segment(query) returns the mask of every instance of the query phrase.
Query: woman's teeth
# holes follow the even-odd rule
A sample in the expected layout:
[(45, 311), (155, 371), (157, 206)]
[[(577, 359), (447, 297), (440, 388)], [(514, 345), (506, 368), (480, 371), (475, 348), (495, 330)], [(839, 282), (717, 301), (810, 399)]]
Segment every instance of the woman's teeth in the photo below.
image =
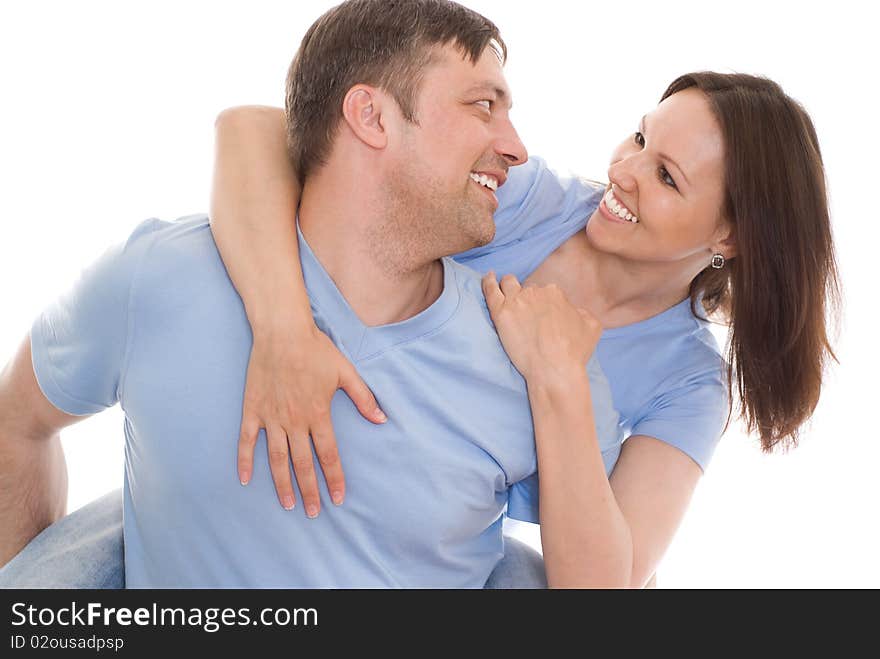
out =
[(614, 197), (613, 193), (610, 189), (606, 194), (605, 198), (605, 202), (608, 209), (622, 219), (634, 223), (638, 223), (638, 217), (636, 216), (630, 211)]
[(484, 175), (479, 175), (473, 172), (470, 174), (470, 178), (477, 183), (483, 186), (488, 188), (494, 192), (498, 190), (498, 184), (497, 180), (491, 177)]

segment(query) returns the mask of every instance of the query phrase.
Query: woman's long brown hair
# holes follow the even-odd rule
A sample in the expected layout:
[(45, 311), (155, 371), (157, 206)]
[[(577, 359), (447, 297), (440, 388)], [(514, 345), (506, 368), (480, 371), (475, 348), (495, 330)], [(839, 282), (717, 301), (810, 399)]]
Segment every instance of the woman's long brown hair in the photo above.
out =
[(720, 270), (706, 269), (692, 281), (690, 293), (693, 310), (701, 301), (706, 313), (723, 317), (731, 325), (727, 350), (728, 382), (732, 413), (735, 384), (740, 413), (749, 432), (757, 432), (764, 452), (796, 447), (800, 427), (810, 418), (818, 403), (823, 376), (829, 358), (836, 360), (828, 335), (829, 321), (837, 318), (840, 302), (840, 289), (829, 215), (824, 168), (816, 132), (807, 112), (772, 80), (748, 75), (702, 72), (683, 75), (670, 85), (662, 99), (688, 88), (697, 88), (707, 95), (723, 134), (725, 145), (726, 188), (723, 215), (732, 225), (738, 253)]

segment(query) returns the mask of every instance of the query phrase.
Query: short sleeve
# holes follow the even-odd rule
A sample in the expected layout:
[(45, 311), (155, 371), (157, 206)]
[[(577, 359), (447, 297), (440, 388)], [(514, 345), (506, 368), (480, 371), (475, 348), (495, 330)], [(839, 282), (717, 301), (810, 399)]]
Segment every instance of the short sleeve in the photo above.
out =
[(650, 411), (633, 426), (631, 436), (641, 435), (655, 438), (678, 448), (692, 458), (705, 473), (726, 424), (728, 413), (728, 398), (727, 391), (720, 377), (720, 371), (715, 370), (697, 376), (661, 394), (653, 403)]
[(158, 220), (149, 220), (139, 225), (127, 241), (108, 250), (93, 264), (84, 270), (72, 288), (46, 309), (33, 323), (30, 336), (34, 371), (42, 392), (55, 407), (68, 414), (82, 416), (97, 413), (118, 403), (118, 392), (126, 352), (131, 291), (138, 267), (151, 242), (151, 232)]
[(540, 523), (539, 508), (539, 475), (535, 473), (527, 478), (512, 485), (508, 492), (507, 516), (513, 519), (536, 524)]

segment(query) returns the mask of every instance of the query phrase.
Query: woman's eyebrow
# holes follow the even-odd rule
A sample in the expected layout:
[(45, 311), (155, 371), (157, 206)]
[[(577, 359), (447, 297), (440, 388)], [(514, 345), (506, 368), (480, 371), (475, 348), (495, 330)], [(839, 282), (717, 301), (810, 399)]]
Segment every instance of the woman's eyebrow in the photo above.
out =
[[(671, 163), (681, 174), (688, 186), (692, 185), (691, 184), (685, 172), (679, 164), (672, 158), (668, 155), (662, 152), (658, 153), (660, 158)], [(647, 133), (646, 122), (647, 114), (642, 117), (640, 124), (640, 132)]]

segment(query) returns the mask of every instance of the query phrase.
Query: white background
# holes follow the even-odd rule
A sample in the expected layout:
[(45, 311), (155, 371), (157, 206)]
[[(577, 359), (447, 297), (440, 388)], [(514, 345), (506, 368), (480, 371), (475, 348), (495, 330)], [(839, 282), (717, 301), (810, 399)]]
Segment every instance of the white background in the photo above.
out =
[[(872, 27), (861, 2), (805, 3), (739, 2), (725, 5), (703, 2), (523, 2), (508, 0), (467, 3), (499, 24), (510, 49), (508, 76), (516, 101), (514, 119), (531, 152), (591, 178), (604, 178), (611, 148), (630, 133), (676, 75), (705, 68), (765, 74), (777, 80), (812, 113), (820, 138), (827, 168), (835, 230), (847, 304), (838, 347), (841, 364), (831, 374), (817, 414), (798, 451), (768, 458), (735, 426), (725, 436), (659, 573), (660, 587), (880, 587), (877, 466), (880, 461), (872, 387), (877, 366), (873, 304), (878, 256), (875, 201), (878, 169), (876, 64), (880, 59)], [(214, 118), (223, 107), (239, 104), (282, 104), (284, 75), (304, 30), (333, 2), (167, 2), (79, 2), (3, 3), (0, 13), (0, 286), (1, 295), (0, 360), (6, 362), (40, 310), (71, 283), (80, 269), (146, 217), (172, 218), (208, 210)], [(122, 484), (122, 416), (117, 407), (64, 433), (70, 476), (70, 511)]]

